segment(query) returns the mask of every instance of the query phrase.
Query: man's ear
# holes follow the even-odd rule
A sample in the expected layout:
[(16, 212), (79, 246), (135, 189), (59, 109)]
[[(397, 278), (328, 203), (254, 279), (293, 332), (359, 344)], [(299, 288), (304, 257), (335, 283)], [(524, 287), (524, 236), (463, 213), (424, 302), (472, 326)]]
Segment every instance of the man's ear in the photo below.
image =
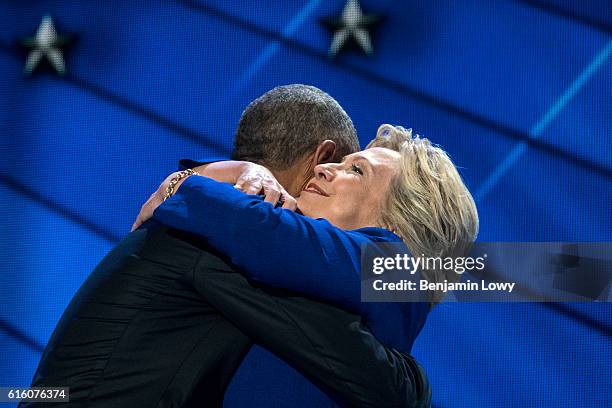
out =
[(313, 158), (313, 164), (315, 165), (332, 162), (337, 160), (336, 155), (336, 143), (331, 140), (324, 140), (318, 145)]

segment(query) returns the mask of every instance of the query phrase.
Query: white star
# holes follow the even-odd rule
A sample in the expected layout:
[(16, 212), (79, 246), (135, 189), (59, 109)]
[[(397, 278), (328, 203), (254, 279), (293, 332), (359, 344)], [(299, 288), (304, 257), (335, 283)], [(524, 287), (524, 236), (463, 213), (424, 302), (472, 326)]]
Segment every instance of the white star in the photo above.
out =
[(64, 40), (58, 36), (51, 17), (46, 15), (42, 20), (35, 37), (26, 41), (28, 47), (32, 48), (28, 56), (24, 70), (25, 74), (30, 75), (39, 64), (43, 58), (47, 59), (58, 74), (63, 75), (67, 72), (62, 52), (60, 46), (63, 44)]
[(370, 55), (374, 52), (370, 36), (367, 27), (378, 21), (378, 16), (368, 16), (364, 15), (360, 6), (358, 0), (348, 0), (342, 12), (341, 18), (335, 23), (339, 26), (334, 33), (331, 45), (328, 53), (332, 57), (336, 56), (339, 51), (345, 44), (348, 39), (352, 37), (356, 41), (366, 54)]

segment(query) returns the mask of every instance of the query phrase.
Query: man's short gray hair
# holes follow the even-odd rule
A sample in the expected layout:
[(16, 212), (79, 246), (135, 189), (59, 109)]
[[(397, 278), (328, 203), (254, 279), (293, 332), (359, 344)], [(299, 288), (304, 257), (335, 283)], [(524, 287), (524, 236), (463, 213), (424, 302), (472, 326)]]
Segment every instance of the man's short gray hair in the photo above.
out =
[(336, 160), (359, 149), (359, 144), (353, 124), (350, 118), (334, 98), (316, 87), (298, 84), (275, 87), (250, 103), (242, 114), (235, 137), (232, 159), (256, 162), (275, 170), (285, 170), (309, 153), (314, 151), (319, 143), (329, 138), (336, 143)]

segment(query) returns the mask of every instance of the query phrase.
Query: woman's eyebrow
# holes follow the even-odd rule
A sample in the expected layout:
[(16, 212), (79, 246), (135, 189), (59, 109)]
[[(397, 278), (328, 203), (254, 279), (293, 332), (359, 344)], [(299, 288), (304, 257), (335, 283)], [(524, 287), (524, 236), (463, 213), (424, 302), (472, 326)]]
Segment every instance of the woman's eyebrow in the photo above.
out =
[(366, 170), (368, 170), (373, 173), (374, 173), (373, 167), (368, 159), (362, 156), (358, 155), (356, 156), (354, 156), (354, 161), (358, 163), (362, 163), (365, 164)]

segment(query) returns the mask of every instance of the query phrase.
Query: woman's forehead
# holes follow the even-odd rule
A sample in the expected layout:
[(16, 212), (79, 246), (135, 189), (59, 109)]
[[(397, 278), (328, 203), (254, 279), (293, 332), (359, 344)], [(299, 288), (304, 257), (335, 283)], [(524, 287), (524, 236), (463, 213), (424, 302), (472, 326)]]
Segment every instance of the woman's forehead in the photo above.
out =
[(360, 159), (368, 161), (372, 165), (380, 165), (391, 164), (397, 162), (400, 158), (400, 153), (396, 151), (387, 148), (381, 147), (373, 147), (362, 151), (351, 154), (345, 157), (345, 161), (347, 159), (357, 160)]

